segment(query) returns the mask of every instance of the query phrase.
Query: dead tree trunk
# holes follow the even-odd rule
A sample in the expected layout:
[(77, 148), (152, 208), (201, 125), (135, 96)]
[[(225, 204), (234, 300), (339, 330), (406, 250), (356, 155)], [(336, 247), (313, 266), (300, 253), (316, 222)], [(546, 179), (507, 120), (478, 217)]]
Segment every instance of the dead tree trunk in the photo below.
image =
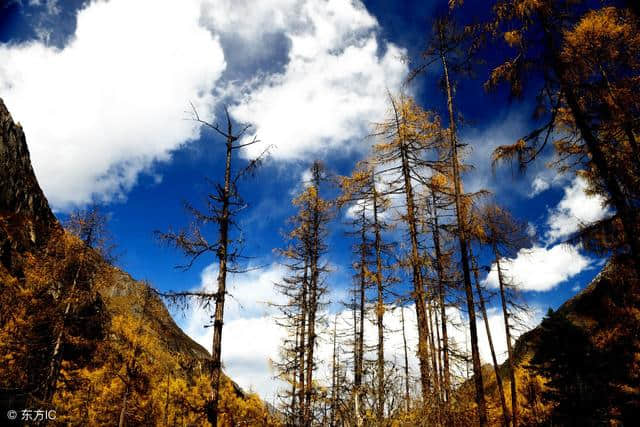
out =
[(505, 398), (503, 383), (500, 373), (489, 323), (485, 302), (479, 280), (478, 271), (473, 254), (471, 254), (476, 288), (479, 300), (481, 311), (483, 317), (493, 364), (494, 372), (498, 389), (502, 411), (503, 417), (503, 423), (505, 427), (509, 427), (509, 416)]
[(336, 314), (334, 319), (333, 340), (332, 372), (331, 399), (331, 410), (330, 427), (335, 427), (335, 418), (337, 397), (336, 380), (337, 341), (337, 321), (338, 315)]
[[(432, 232), (436, 259), (436, 269), (438, 284), (438, 299), (440, 310), (442, 337), (443, 378), (444, 398), (445, 402), (449, 401), (451, 392), (449, 357), (448, 341), (447, 318), (445, 300), (445, 283), (442, 248), (441, 248), (439, 222), (435, 193), (432, 192), (433, 212), (433, 224)], [(445, 411), (447, 413), (448, 404), (446, 402)]]
[(512, 426), (517, 427), (517, 416), (518, 412), (517, 401), (517, 386), (515, 372), (515, 367), (513, 357), (513, 352), (511, 338), (511, 329), (509, 323), (509, 316), (505, 292), (504, 280), (500, 263), (500, 257), (494, 244), (494, 251), (496, 258), (496, 262), (501, 300), (505, 329), (510, 377), (511, 382), (510, 386), (511, 390), (512, 420)]
[(361, 400), (363, 371), (364, 351), (364, 325), (365, 303), (365, 292), (367, 276), (367, 243), (366, 230), (367, 226), (366, 209), (366, 203), (361, 212), (360, 239), (360, 261), (358, 278), (357, 299), (356, 307), (358, 312), (356, 332), (354, 386), (354, 414), (357, 427), (363, 424), (361, 412)]
[(305, 380), (306, 376), (305, 373), (306, 366), (305, 362), (306, 346), (306, 324), (308, 305), (308, 299), (307, 295), (308, 289), (308, 262), (306, 259), (305, 262), (303, 277), (301, 301), (300, 328), (300, 345), (298, 349), (299, 353), (299, 385), (300, 389), (299, 404), (299, 423), (302, 424), (306, 413), (306, 401), (305, 397), (306, 389)]
[(401, 306), (401, 312), (402, 334), (403, 340), (404, 358), (405, 390), (405, 401), (406, 411), (409, 412), (410, 408), (409, 380), (408, 354), (407, 345), (405, 326), (404, 308), (405, 307)]
[(232, 125), (229, 117), (227, 114), (227, 128), (226, 151), (224, 186), (222, 196), (222, 212), (220, 217), (219, 226), (220, 242), (217, 253), (219, 264), (219, 270), (217, 280), (218, 287), (215, 300), (214, 329), (212, 348), (211, 382), (212, 390), (211, 401), (208, 407), (207, 416), (209, 421), (213, 426), (217, 426), (218, 412), (219, 391), (221, 374), (221, 347), (226, 289), (229, 237), (231, 189), (231, 162), (233, 146), (235, 138), (232, 133)]
[(373, 211), (374, 242), (376, 261), (376, 273), (375, 277), (377, 288), (377, 299), (376, 314), (378, 338), (377, 349), (377, 378), (378, 380), (376, 389), (377, 407), (377, 419), (382, 420), (384, 416), (384, 326), (383, 322), (385, 309), (384, 305), (383, 284), (382, 259), (382, 245), (380, 225), (378, 219), (378, 195), (372, 175)]
[[(443, 68), (449, 117), (452, 170), (453, 174), (456, 217), (458, 228), (458, 236), (463, 274), (463, 280), (469, 318), (473, 370), (479, 421), (480, 427), (487, 426), (487, 415), (481, 366), (478, 344), (478, 338), (475, 309), (468, 254), (468, 242), (466, 234), (466, 219), (462, 209), (462, 190), (458, 152), (458, 146), (452, 92), (444, 46), (440, 47), (440, 57)], [(443, 29), (440, 27), (440, 40), (444, 41)]]

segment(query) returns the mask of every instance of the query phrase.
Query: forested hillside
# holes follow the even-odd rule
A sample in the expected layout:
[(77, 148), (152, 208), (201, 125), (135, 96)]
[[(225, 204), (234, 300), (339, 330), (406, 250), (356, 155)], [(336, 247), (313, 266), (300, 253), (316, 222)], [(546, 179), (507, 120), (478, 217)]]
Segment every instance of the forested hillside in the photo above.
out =
[[(147, 283), (137, 281), (108, 262), (108, 246), (102, 217), (95, 210), (81, 212), (72, 217), (65, 229), (54, 217), (32, 171), (27, 144), (20, 125), (14, 123), (4, 104), (0, 99), (0, 162), (3, 166), (0, 175), (2, 194), (0, 213), (0, 232), (1, 248), (0, 280), (2, 284), (0, 328), (0, 387), (3, 416), (11, 410), (19, 412), (15, 424), (34, 424), (37, 410), (54, 411), (55, 423), (62, 425), (148, 425), (154, 423), (169, 425), (200, 425), (205, 422), (204, 402), (210, 391), (210, 354), (178, 328), (161, 300)], [(246, 393), (225, 376), (221, 385), (221, 425), (236, 425), (241, 422), (257, 425), (271, 425), (271, 416), (258, 396)], [(23, 419), (22, 409), (31, 409), (30, 419)]]

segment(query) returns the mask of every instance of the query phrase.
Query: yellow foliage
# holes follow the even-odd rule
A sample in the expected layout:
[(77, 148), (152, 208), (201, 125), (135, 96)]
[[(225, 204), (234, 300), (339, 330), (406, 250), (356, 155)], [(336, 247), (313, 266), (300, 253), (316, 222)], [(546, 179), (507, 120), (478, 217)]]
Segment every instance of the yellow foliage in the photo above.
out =
[(504, 36), (505, 40), (509, 45), (513, 47), (521, 42), (521, 39), (520, 32), (516, 30), (511, 31), (505, 32)]

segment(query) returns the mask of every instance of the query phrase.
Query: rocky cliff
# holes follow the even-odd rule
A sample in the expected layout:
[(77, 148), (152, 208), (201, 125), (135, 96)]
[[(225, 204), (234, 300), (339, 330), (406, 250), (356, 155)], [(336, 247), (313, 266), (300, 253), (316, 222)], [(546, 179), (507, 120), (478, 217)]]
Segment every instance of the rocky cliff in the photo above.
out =
[(20, 125), (14, 122), (2, 99), (0, 101), (0, 261), (8, 268), (16, 272), (20, 271), (20, 258), (19, 254), (32, 249), (46, 242), (52, 230), (60, 227), (37, 181), (33, 171), (24, 132)]

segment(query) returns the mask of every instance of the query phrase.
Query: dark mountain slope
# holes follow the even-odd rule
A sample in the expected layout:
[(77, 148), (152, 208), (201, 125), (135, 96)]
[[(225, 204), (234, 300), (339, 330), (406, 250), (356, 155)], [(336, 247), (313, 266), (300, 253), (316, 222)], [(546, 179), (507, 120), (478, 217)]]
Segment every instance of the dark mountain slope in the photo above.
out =
[[(0, 425), (4, 425), (7, 409), (56, 409), (59, 421), (73, 425), (117, 425), (122, 417), (128, 425), (167, 424), (205, 425), (204, 400), (210, 394), (208, 376), (209, 353), (185, 334), (175, 323), (163, 303), (146, 283), (135, 280), (103, 259), (100, 252), (86, 246), (79, 238), (65, 230), (52, 212), (34, 174), (24, 133), (20, 125), (15, 122), (0, 98), (0, 361)], [(249, 395), (225, 377), (222, 393), (223, 426), (235, 421), (267, 420), (266, 406), (254, 395)], [(48, 397), (50, 378), (54, 379), (53, 398)], [(60, 372), (53, 377), (50, 372)]]
[[(572, 425), (578, 426), (635, 425), (640, 417), (640, 287), (629, 262), (625, 257), (612, 257), (591, 283), (555, 311), (550, 310), (539, 326), (520, 336), (515, 345), (514, 357), (516, 370), (520, 424), (529, 426)], [(487, 380), (485, 384), (490, 415), (493, 422), (499, 424), (501, 417), (500, 401), (493, 371), (488, 365), (483, 370)], [(465, 404), (465, 398), (472, 390), (472, 384), (468, 382), (460, 386), (461, 413), (472, 410), (473, 404)], [(500, 368), (507, 400), (510, 404), (508, 364), (506, 361)]]

